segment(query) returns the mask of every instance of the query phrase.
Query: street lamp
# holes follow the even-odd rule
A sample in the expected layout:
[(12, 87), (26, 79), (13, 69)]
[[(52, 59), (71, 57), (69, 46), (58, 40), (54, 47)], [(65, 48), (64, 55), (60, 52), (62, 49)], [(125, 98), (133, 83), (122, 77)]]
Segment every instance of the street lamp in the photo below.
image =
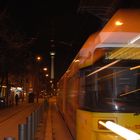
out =
[(42, 57), (41, 56), (37, 56), (36, 59), (37, 61), (41, 61)]
[(44, 71), (48, 71), (47, 70), (46, 66), (45, 68), (43, 68)]
[(37, 104), (38, 102), (39, 95), (40, 89), (40, 63), (42, 59), (42, 57), (38, 55), (37, 57), (36, 55), (36, 62), (37, 60), (36, 67), (36, 75), (35, 86), (36, 94)]

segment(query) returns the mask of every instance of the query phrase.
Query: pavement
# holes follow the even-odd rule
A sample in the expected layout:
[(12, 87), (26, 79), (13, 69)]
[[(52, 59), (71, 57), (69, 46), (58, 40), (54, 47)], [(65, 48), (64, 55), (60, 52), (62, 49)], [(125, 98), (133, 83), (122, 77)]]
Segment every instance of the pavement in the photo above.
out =
[(46, 112), (44, 113), (44, 117), (42, 122), (41, 123), (39, 128), (38, 126), (38, 131), (37, 131), (35, 140), (74, 140), (69, 131), (69, 129), (68, 129), (66, 124), (65, 123), (65, 122), (62, 117), (57, 107), (56, 102), (56, 98), (54, 97), (49, 99), (48, 100), (48, 108)]
[(18, 128), (19, 124), (25, 124), (26, 122), (26, 118), (31, 115), (31, 113), (35, 111), (38, 107), (39, 108), (44, 101), (44, 99), (39, 99), (39, 100), (38, 104), (36, 101), (33, 103), (28, 103), (28, 101), (26, 100), (23, 102), (20, 101), (18, 105), (17, 106), (15, 105), (11, 106), (6, 108), (0, 109), (0, 140), (3, 140), (4, 138), (11, 137), (16, 139), (17, 140), (18, 140)]
[[(56, 99), (57, 98), (53, 97), (46, 100), (48, 100), (48, 106), (46, 110), (44, 111), (42, 120), (40, 122), (38, 125), (34, 140), (63, 140), (61, 139), (68, 140), (73, 140), (72, 136), (70, 135), (69, 130), (66, 125), (57, 107), (56, 103)], [(44, 100), (45, 99), (39, 99), (39, 102), (30, 103), (26, 102), (28, 101), (20, 102), (18, 106), (14, 105), (14, 106), (3, 109), (0, 109), (0, 140), (4, 140), (4, 137), (12, 137), (16, 139), (14, 140), (18, 140), (18, 125), (21, 124), (25, 124), (26, 122), (26, 118), (34, 111), (40, 106), (43, 104)]]

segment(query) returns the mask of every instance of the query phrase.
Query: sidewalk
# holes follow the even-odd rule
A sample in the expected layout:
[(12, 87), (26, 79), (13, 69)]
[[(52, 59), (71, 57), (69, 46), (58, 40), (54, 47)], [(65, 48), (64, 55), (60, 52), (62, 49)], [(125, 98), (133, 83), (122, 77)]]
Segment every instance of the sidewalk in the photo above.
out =
[(25, 102), (20, 102), (19, 105), (16, 106), (14, 105), (10, 107), (2, 109), (0, 109), (0, 140), (3, 140), (5, 136), (6, 137), (13, 137), (17, 140), (18, 140), (18, 125), (21, 124), (25, 123), (26, 122), (26, 118), (36, 109), (42, 104), (44, 100), (40, 99), (38, 103), (36, 101), (33, 103), (28, 103), (27, 101)]
[[(61, 139), (68, 140), (73, 140), (65, 123), (57, 108), (56, 101), (55, 97), (48, 99), (48, 101), (49, 105), (47, 109), (44, 113), (42, 121), (38, 125), (35, 137), (35, 140), (63, 140)], [(0, 110), (0, 140), (4, 140), (4, 137), (13, 137), (17, 140), (18, 140), (18, 125), (26, 122), (26, 117), (27, 117), (36, 109), (42, 104), (44, 100), (39, 100), (39, 103), (29, 103), (25, 102), (21, 103), (17, 106), (15, 106), (7, 108)]]
[(55, 97), (48, 99), (49, 106), (47, 112), (45, 112), (43, 122), (41, 123), (39, 128), (38, 129), (38, 130), (35, 140), (73, 140), (73, 139), (69, 132), (68, 128), (67, 128), (65, 123), (64, 120), (63, 120), (61, 115), (57, 108), (56, 103)]
[[(36, 101), (33, 103), (28, 103), (27, 101), (21, 102), (19, 102), (19, 104), (17, 106), (15, 105), (1, 109), (0, 110), (0, 123), (5, 120), (13, 116), (14, 114), (15, 116), (17, 112), (18, 113), (24, 109), (28, 108), (32, 106), (32, 109), (36, 109), (38, 107), (43, 103), (43, 99), (39, 99), (39, 100), (38, 104)], [(30, 111), (29, 113), (31, 113)]]

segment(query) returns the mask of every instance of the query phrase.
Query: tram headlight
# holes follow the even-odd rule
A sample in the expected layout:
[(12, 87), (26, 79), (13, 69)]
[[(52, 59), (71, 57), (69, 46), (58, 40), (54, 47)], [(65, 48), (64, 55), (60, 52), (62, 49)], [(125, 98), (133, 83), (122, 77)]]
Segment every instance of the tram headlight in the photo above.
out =
[(99, 124), (103, 125), (105, 127), (115, 133), (124, 138), (128, 140), (139, 140), (140, 139), (140, 135), (126, 128), (111, 121), (105, 121), (107, 122), (99, 121)]
[(108, 121), (114, 122), (114, 120), (98, 120), (98, 129), (100, 129), (107, 130), (108, 128), (104, 125), (102, 124), (104, 124)]

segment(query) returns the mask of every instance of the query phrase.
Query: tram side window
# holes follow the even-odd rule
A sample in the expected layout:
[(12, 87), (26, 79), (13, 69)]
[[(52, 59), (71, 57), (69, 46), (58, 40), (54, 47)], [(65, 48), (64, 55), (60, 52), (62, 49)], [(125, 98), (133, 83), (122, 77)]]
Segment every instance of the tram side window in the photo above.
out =
[(81, 75), (80, 80), (80, 89), (78, 97), (78, 104), (80, 108), (83, 108), (84, 106), (84, 101), (85, 89), (84, 84), (85, 86), (84, 82), (85, 83), (84, 77)]
[[(125, 71), (121, 73), (117, 76), (117, 80), (118, 94), (118, 98), (122, 98), (125, 97), (125, 99), (131, 99), (131, 100), (136, 97), (138, 98), (140, 94), (139, 95), (140, 89), (140, 79), (139, 70), (135, 70), (131, 71), (128, 69), (125, 70)], [(132, 98), (129, 98), (130, 97)]]
[(95, 94), (96, 94), (94, 89), (93, 86), (93, 79), (90, 77), (89, 77), (85, 79), (85, 96), (84, 105), (91, 110), (95, 107), (96, 103)]
[(112, 69), (108, 69), (106, 70), (105, 70), (101, 72), (98, 73), (98, 80), (97, 78), (98, 88), (99, 100), (102, 101), (102, 99), (107, 98), (112, 98), (112, 96), (114, 96), (113, 92), (114, 94), (113, 81), (113, 70)]
[(87, 73), (89, 73), (89, 69), (85, 69), (87, 70), (82, 71), (80, 77), (81, 77), (80, 84), (80, 88), (79, 99), (79, 103), (80, 107), (86, 110), (91, 110), (91, 111), (95, 109), (96, 107), (97, 101), (95, 87), (94, 83), (95, 79), (95, 76), (94, 78), (91, 76), (87, 77)]

